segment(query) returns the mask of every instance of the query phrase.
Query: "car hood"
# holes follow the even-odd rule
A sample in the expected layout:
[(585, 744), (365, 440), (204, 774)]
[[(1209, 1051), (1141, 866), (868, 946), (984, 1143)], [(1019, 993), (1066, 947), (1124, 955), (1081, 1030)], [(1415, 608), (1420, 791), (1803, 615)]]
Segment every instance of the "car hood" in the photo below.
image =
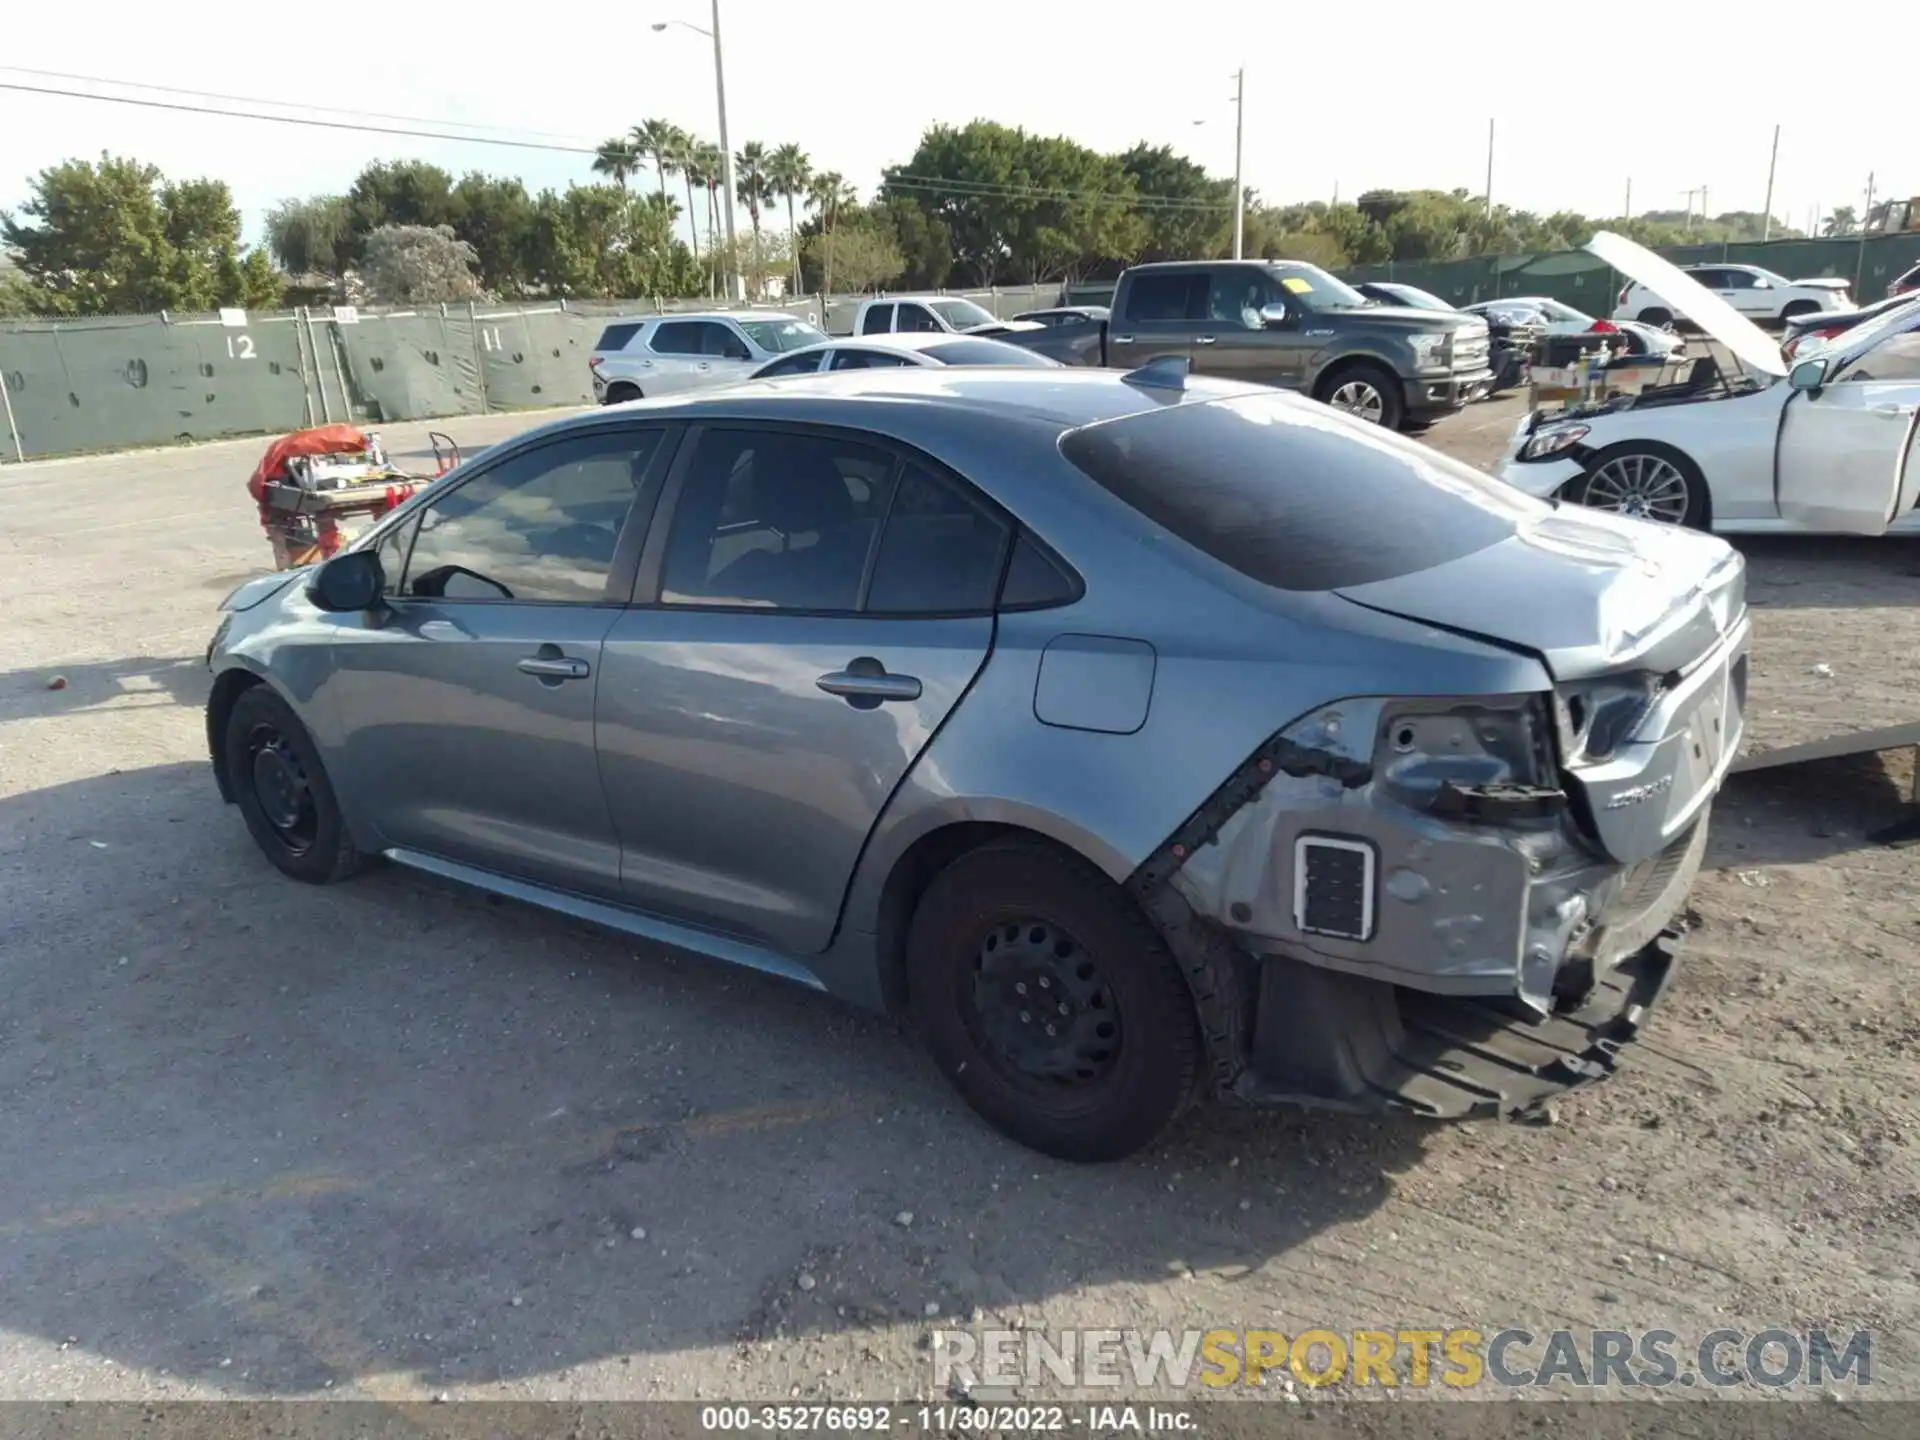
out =
[(218, 605), (217, 610), (239, 612), (253, 608), (283, 590), (311, 567), (301, 567), (291, 570), (271, 573), (243, 583), (230, 592)]
[(1648, 289), (1697, 324), (1738, 358), (1742, 365), (1777, 379), (1788, 374), (1778, 344), (1731, 306), (1668, 261), (1620, 235), (1603, 231), (1596, 233), (1583, 248)]
[(1363, 322), (1379, 324), (1389, 328), (1408, 330), (1435, 331), (1468, 328), (1487, 328), (1486, 316), (1463, 311), (1443, 311), (1417, 307), (1379, 305), (1358, 309), (1331, 310), (1315, 312), (1322, 316), (1353, 317)]
[(1537, 654), (1561, 683), (1624, 670), (1670, 671), (1684, 668), (1736, 624), (1744, 611), (1744, 560), (1725, 542), (1695, 531), (1572, 508), (1559, 508), (1523, 522), (1512, 536), (1488, 548), (1426, 570), (1336, 591), (1352, 603)]

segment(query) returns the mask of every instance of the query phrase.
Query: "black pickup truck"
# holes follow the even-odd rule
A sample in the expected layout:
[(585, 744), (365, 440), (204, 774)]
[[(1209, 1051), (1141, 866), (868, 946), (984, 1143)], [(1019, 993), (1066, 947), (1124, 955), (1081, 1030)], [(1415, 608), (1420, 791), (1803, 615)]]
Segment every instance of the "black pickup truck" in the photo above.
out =
[(1157, 263), (1130, 268), (1119, 277), (1110, 318), (1005, 334), (996, 338), (1071, 364), (1131, 369), (1158, 357), (1186, 356), (1196, 372), (1297, 390), (1386, 427), (1417, 430), (1460, 408), (1491, 385), (1488, 329), (1483, 319), (1469, 314), (1379, 305), (1316, 266), (1295, 262), (1213, 261)]

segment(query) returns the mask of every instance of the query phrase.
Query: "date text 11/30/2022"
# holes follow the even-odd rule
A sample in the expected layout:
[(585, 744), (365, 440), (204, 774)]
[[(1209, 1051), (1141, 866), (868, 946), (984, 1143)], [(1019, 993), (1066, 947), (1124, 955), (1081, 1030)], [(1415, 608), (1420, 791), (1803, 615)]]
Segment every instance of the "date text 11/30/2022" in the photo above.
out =
[(1198, 1427), (1191, 1411), (1179, 1406), (1123, 1404), (922, 1405), (744, 1404), (703, 1406), (699, 1417), (702, 1431), (768, 1434), (806, 1432), (881, 1434), (898, 1430), (929, 1434), (976, 1433), (1083, 1433), (1094, 1434), (1190, 1432)]

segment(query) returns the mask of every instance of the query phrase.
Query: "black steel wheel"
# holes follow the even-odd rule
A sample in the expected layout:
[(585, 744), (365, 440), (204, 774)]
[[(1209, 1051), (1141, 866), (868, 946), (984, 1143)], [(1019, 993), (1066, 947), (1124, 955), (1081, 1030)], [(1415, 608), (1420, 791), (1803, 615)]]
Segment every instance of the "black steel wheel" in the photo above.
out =
[(283, 873), (308, 883), (326, 883), (347, 877), (361, 864), (313, 740), (287, 703), (269, 687), (261, 683), (242, 692), (228, 714), (223, 757), (229, 789), (262, 853)]
[(915, 908), (906, 946), (911, 1010), (944, 1072), (975, 1111), (1005, 1134), (1041, 1152), (1078, 1161), (1116, 1160), (1149, 1144), (1190, 1104), (1199, 1086), (1205, 1051), (1187, 982), (1162, 938), (1123, 890), (1080, 858), (1039, 841), (1006, 841), (966, 853), (935, 877)]

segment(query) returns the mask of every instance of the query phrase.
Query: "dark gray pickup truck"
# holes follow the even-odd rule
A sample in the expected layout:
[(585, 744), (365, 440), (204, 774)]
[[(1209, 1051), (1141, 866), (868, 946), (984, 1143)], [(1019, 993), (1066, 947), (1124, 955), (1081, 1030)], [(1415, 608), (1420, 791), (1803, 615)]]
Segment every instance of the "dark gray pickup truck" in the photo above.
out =
[(1301, 391), (1368, 420), (1396, 429), (1418, 429), (1459, 408), (1491, 384), (1488, 326), (1478, 316), (1378, 305), (1316, 266), (1295, 262), (1211, 261), (1158, 263), (1130, 268), (1119, 277), (1110, 317), (996, 337), (1071, 364), (1131, 369), (1157, 357), (1186, 356), (1196, 372)]

